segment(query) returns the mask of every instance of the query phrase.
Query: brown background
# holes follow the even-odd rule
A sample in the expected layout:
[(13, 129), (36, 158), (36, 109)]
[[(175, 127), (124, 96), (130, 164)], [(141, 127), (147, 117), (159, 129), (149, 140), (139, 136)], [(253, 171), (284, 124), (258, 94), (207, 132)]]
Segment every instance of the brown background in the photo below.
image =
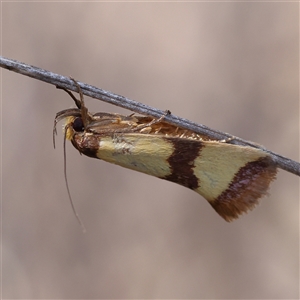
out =
[[(72, 106), (72, 101), (66, 94), (50, 85), (2, 69), (2, 288), (3, 298), (298, 298), (299, 260), (299, 180), (296, 176), (281, 170), (271, 189), (271, 196), (263, 200), (260, 206), (249, 214), (230, 224), (223, 221), (199, 195), (178, 185), (82, 156), (69, 145), (67, 150), (68, 179), (76, 207), (88, 231), (83, 235), (70, 207), (63, 176), (62, 135), (59, 131), (56, 151), (52, 145), (52, 124), (56, 112)], [(298, 3), (63, 3), (2, 3), (2, 55), (62, 74), (162, 109), (170, 109), (174, 114), (265, 145), (269, 149), (299, 161), (299, 111), (298, 90), (299, 68)], [(86, 99), (90, 111), (128, 112), (101, 102)]]

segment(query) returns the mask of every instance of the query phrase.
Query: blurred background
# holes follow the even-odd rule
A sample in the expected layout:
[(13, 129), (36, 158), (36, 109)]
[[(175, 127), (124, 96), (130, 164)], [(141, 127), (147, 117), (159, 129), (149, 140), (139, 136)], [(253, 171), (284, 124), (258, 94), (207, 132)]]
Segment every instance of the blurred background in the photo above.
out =
[[(2, 298), (90, 298), (203, 298), (228, 299), (299, 298), (299, 177), (280, 170), (267, 198), (252, 212), (231, 223), (225, 223), (201, 196), (192, 191), (175, 184), (80, 155), (71, 145), (67, 144), (67, 168), (69, 184), (77, 210), (87, 229), (87, 233), (83, 234), (71, 209), (63, 176), (63, 135), (59, 129), (55, 151), (52, 144), (52, 130), (55, 113), (74, 105), (67, 94), (53, 86), (3, 69), (1, 73), (2, 113)], [(299, 162), (299, 3), (89, 3), (65, 2), (41, 3), (2, 2), (2, 55), (79, 80), (164, 110), (169, 109), (174, 114), (261, 144), (273, 151)], [(85, 98), (90, 111), (117, 112), (127, 114), (131, 112), (91, 99)]]

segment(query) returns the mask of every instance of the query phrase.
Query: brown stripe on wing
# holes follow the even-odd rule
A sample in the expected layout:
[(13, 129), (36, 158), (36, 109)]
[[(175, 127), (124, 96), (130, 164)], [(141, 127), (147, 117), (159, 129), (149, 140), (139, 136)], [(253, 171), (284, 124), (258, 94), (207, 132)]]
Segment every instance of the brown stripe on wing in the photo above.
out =
[(193, 190), (197, 189), (200, 185), (200, 181), (194, 173), (193, 169), (195, 168), (194, 162), (196, 158), (200, 155), (201, 149), (203, 145), (200, 141), (188, 140), (189, 139), (167, 138), (163, 138), (173, 144), (174, 150), (171, 156), (167, 160), (170, 166), (171, 174), (167, 176), (163, 177), (163, 179), (177, 183)]
[(214, 201), (210, 203), (220, 216), (229, 222), (239, 217), (239, 215), (245, 213), (249, 210), (252, 210), (258, 203), (258, 199), (266, 195), (270, 182), (275, 179), (277, 171), (275, 164), (270, 157), (264, 157), (248, 163), (237, 172), (226, 190), (221, 193)]
[(98, 158), (97, 154), (99, 147), (99, 141), (97, 137), (93, 135), (91, 135), (79, 134), (75, 133), (72, 138), (71, 141), (74, 147), (81, 153), (87, 156), (94, 158)]

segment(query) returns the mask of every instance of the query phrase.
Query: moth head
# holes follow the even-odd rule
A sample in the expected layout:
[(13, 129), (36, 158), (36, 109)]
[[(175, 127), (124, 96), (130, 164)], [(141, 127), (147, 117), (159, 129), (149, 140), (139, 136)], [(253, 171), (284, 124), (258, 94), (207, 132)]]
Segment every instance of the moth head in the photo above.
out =
[(81, 116), (71, 116), (66, 118), (66, 122), (64, 126), (65, 136), (66, 139), (68, 140), (72, 140), (72, 139), (76, 133), (80, 133), (85, 131), (85, 128), (83, 120)]

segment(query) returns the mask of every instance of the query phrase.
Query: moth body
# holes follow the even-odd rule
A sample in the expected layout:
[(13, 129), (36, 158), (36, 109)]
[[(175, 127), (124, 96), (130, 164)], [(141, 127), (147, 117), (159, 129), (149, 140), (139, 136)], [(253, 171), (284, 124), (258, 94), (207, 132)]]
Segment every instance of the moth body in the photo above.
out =
[[(208, 140), (209, 138), (149, 117), (139, 116), (125, 116), (116, 114), (100, 113), (88, 115), (88, 123), (85, 129), (80, 112), (73, 115), (68, 114), (65, 127), (67, 139), (71, 140), (74, 147), (81, 153), (90, 157), (99, 159), (166, 180), (174, 182), (193, 190), (204, 197), (212, 206), (227, 222), (237, 218), (241, 214), (253, 209), (258, 203), (259, 198), (266, 195), (270, 182), (276, 177), (276, 167), (270, 156), (264, 151), (253, 148), (234, 145), (224, 142)], [(57, 119), (62, 119), (63, 113)]]

